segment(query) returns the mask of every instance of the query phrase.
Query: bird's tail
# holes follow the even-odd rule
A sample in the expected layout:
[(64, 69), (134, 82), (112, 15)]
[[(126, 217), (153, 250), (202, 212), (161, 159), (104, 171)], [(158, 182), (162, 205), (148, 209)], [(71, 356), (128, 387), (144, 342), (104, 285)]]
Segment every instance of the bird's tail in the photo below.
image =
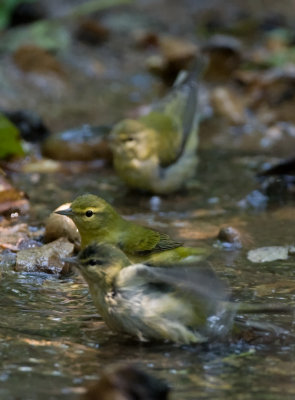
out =
[(178, 127), (182, 134), (182, 140), (177, 159), (186, 151), (196, 152), (198, 144), (198, 128), (200, 116), (199, 97), (199, 91), (200, 81), (207, 65), (206, 58), (202, 57), (198, 57), (189, 71), (180, 71), (173, 86), (173, 90), (160, 102), (156, 105), (156, 109), (161, 110), (167, 115), (171, 116), (172, 120), (177, 121)]
[(178, 74), (173, 84), (173, 88), (177, 88), (192, 81), (200, 82), (203, 76), (208, 64), (208, 59), (206, 56), (202, 55), (195, 58), (195, 60), (193, 61), (189, 70), (181, 70)]

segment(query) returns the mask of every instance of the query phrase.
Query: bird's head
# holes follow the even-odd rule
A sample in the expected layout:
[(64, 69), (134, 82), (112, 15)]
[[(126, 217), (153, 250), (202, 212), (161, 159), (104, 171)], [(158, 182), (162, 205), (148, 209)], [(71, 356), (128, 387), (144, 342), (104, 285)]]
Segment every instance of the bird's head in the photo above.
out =
[(85, 194), (77, 197), (71, 204), (70, 208), (62, 210), (56, 211), (57, 214), (63, 215), (68, 217), (72, 219), (76, 225), (82, 237), (88, 237), (94, 239), (98, 231), (105, 227), (109, 225), (114, 218), (118, 215), (114, 209), (106, 201), (99, 197), (95, 195), (91, 194)]
[(155, 131), (139, 121), (131, 119), (126, 119), (116, 124), (110, 136), (111, 147), (115, 157), (124, 159), (133, 158), (144, 160), (148, 158), (153, 154), (156, 144)]
[(79, 253), (76, 265), (88, 282), (90, 281), (94, 282), (98, 279), (103, 279), (108, 282), (113, 280), (113, 277), (123, 268), (131, 264), (131, 262), (123, 252), (119, 249), (112, 245), (105, 243), (94, 243), (88, 245), (88, 246)]

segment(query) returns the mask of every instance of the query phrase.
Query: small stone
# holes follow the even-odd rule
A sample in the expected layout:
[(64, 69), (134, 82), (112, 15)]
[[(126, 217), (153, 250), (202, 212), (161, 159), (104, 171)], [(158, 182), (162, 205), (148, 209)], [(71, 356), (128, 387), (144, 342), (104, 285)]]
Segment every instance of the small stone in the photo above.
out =
[(219, 232), (218, 237), (219, 240), (226, 243), (230, 244), (236, 248), (241, 248), (242, 246), (242, 240), (240, 232), (236, 229), (230, 226), (226, 226), (228, 227), (222, 227)]
[(74, 245), (64, 238), (60, 238), (60, 239), (40, 247), (32, 248), (21, 250), (17, 253), (16, 260), (15, 271), (36, 272), (43, 272), (53, 274), (61, 274), (65, 266), (65, 262), (62, 258), (69, 257), (73, 254)]
[(247, 255), (248, 260), (254, 263), (259, 263), (270, 262), (278, 260), (287, 260), (288, 258), (289, 246), (269, 246), (267, 247), (263, 247), (252, 250), (249, 251)]
[(44, 240), (46, 243), (51, 242), (61, 237), (66, 238), (75, 245), (75, 249), (80, 250), (80, 241), (81, 243), (80, 235), (76, 226), (73, 221), (69, 218), (55, 213), (55, 211), (62, 210), (69, 208), (71, 203), (65, 203), (57, 208), (54, 212), (50, 214), (49, 218), (47, 219), (45, 229)]

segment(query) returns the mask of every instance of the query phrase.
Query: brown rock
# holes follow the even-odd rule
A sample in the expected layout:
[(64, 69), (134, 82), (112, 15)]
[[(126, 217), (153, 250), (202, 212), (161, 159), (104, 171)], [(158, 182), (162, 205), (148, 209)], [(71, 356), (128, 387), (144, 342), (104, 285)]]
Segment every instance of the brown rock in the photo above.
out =
[(218, 235), (218, 239), (224, 242), (234, 244), (238, 247), (242, 247), (242, 238), (240, 232), (236, 229), (230, 226), (226, 226), (221, 228)]
[(40, 247), (21, 250), (17, 253), (15, 269), (16, 271), (35, 272), (43, 272), (53, 274), (58, 274), (62, 273), (65, 266), (66, 262), (61, 259), (68, 257), (72, 255), (74, 249), (74, 245), (65, 238), (60, 238), (60, 239)]
[[(46, 243), (51, 242), (61, 237), (66, 238), (72, 243), (73, 243), (76, 249), (80, 249), (80, 235), (73, 221), (65, 216), (60, 215), (52, 212), (47, 220), (45, 228), (44, 240)], [(57, 208), (55, 211), (65, 209), (70, 207), (70, 203), (65, 203)]]

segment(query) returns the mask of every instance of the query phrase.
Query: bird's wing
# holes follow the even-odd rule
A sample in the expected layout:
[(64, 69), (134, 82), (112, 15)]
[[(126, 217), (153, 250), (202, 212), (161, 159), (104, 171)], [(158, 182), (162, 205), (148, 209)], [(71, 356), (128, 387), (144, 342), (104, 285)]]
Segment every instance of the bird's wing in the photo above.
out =
[[(154, 329), (160, 327), (167, 329), (173, 320), (178, 328), (185, 329), (185, 334), (201, 335), (202, 341), (207, 337), (227, 333), (231, 325), (235, 311), (230, 309), (228, 313), (226, 285), (218, 279), (210, 267), (185, 268), (178, 266), (170, 269), (162, 268), (152, 268), (144, 264), (134, 264), (121, 270), (116, 279), (114, 289), (131, 302), (136, 301), (141, 305), (142, 319)], [(172, 324), (172, 335), (173, 333), (173, 322)], [(170, 333), (167, 337), (171, 337)]]
[(154, 245), (153, 251), (157, 251), (170, 250), (176, 248), (177, 248), (183, 245), (183, 243), (178, 242), (174, 240), (168, 235), (164, 233), (159, 233), (159, 240), (156, 245), (155, 247)]
[(189, 298), (193, 303), (199, 301), (206, 302), (210, 304), (214, 304), (221, 301), (226, 301), (229, 295), (227, 285), (219, 279), (209, 265), (201, 266), (197, 264), (186, 268), (179, 265), (168, 269), (164, 267), (153, 267), (143, 264), (134, 264), (121, 270), (116, 280), (117, 285), (121, 288), (127, 288), (143, 286), (150, 288), (161, 293), (170, 292), (176, 293), (179, 298)]
[(129, 266), (122, 269), (116, 278), (115, 285), (120, 288), (129, 289), (127, 288), (137, 287), (148, 284), (155, 279), (153, 272), (150, 270), (153, 269), (144, 264), (133, 264)]
[(133, 242), (134, 250), (137, 255), (148, 255), (157, 252), (174, 249), (182, 246), (182, 243), (175, 241), (166, 234), (157, 232), (153, 232), (153, 235), (150, 231), (149, 234), (145, 235), (136, 242)]
[(171, 118), (182, 133), (182, 142), (179, 150), (178, 157), (180, 157), (184, 149), (191, 134), (197, 135), (197, 129), (200, 116), (200, 112), (198, 104), (199, 84), (198, 82), (204, 71), (207, 64), (205, 59), (198, 59), (190, 72), (181, 71), (177, 78), (172, 91), (166, 95), (164, 99), (154, 105), (153, 110), (159, 112), (161, 112)]
[(168, 284), (173, 286), (177, 291), (188, 296), (205, 300), (209, 302), (224, 301), (228, 299), (229, 295), (229, 289), (225, 282), (219, 279), (208, 263), (201, 262), (203, 263), (195, 263), (184, 268), (183, 265), (176, 265), (172, 268), (168, 269), (164, 267), (158, 268), (153, 268), (158, 280), (162, 280)]

